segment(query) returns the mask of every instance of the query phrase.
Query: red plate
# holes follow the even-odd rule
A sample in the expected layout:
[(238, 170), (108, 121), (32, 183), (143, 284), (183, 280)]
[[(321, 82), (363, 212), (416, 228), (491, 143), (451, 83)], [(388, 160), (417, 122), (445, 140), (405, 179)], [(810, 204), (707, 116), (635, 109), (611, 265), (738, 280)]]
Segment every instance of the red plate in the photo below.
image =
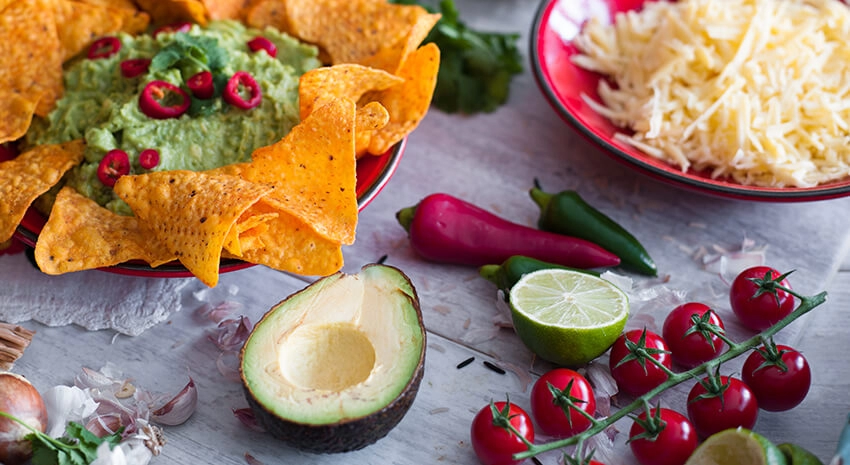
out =
[[(389, 180), (396, 170), (401, 160), (406, 144), (406, 139), (404, 139), (382, 156), (366, 156), (357, 160), (357, 184), (356, 189), (359, 210), (361, 210), (376, 197)], [(161, 265), (156, 268), (152, 268), (143, 262), (128, 262), (111, 267), (99, 268), (103, 271), (132, 276), (172, 278), (177, 277), (193, 277), (191, 273), (178, 262)], [(34, 247), (40, 232), (46, 221), (45, 216), (32, 208), (27, 213), (17, 231), (16, 237), (27, 245)], [(253, 266), (254, 264), (234, 259), (221, 259), (220, 273), (224, 273), (238, 270)]]
[(580, 68), (572, 63), (570, 57), (578, 52), (572, 41), (586, 20), (593, 17), (610, 23), (616, 13), (640, 8), (647, 0), (544, 0), (537, 11), (531, 33), (530, 51), (532, 68), (539, 86), (554, 108), (567, 123), (615, 159), (640, 172), (672, 185), (700, 192), (724, 197), (759, 201), (788, 202), (822, 200), (850, 195), (850, 179), (830, 183), (810, 188), (774, 188), (743, 185), (729, 180), (711, 178), (705, 173), (691, 171), (683, 172), (678, 168), (643, 153), (628, 145), (613, 139), (613, 135), (619, 130), (607, 119), (597, 113), (582, 100), (581, 95), (585, 94), (599, 101), (597, 87), (601, 75)]

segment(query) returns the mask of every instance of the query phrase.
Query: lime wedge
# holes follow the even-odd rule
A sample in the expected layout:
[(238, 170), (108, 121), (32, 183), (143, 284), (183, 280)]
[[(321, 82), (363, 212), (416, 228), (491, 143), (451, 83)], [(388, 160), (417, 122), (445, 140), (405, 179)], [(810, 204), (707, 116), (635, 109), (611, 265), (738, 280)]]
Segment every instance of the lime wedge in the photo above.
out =
[(615, 341), (624, 329), (629, 313), (628, 297), (624, 292), (607, 280), (581, 272), (559, 269), (543, 269), (525, 275), (510, 289), (509, 296), (514, 328), (523, 343), (539, 357), (560, 365), (573, 367), (583, 365), (603, 354)]
[(725, 430), (714, 434), (708, 438), (698, 447), (684, 465), (723, 465), (736, 464), (759, 465), (787, 465), (785, 455), (772, 443), (762, 435), (743, 428)]

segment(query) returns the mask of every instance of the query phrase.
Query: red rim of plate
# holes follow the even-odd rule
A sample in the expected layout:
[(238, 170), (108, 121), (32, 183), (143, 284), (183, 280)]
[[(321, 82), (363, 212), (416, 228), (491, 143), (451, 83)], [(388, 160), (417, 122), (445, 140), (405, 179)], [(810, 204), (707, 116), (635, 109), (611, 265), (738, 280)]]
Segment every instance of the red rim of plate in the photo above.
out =
[(656, 159), (612, 138), (618, 129), (608, 120), (594, 111), (580, 98), (583, 93), (598, 100), (596, 87), (601, 75), (579, 68), (569, 58), (578, 52), (571, 40), (586, 20), (593, 16), (610, 22), (616, 12), (638, 9), (648, 0), (543, 0), (536, 12), (531, 32), (530, 55), (533, 72), (538, 85), (552, 106), (568, 124), (614, 159), (646, 175), (669, 184), (695, 191), (728, 198), (772, 202), (793, 202), (831, 199), (850, 195), (850, 179), (843, 180), (809, 188), (774, 188), (744, 185), (721, 179), (712, 179), (707, 174), (691, 171), (683, 172), (678, 168)]
[[(357, 164), (357, 183), (356, 190), (358, 202), (358, 208), (361, 212), (380, 192), (398, 168), (408, 139), (403, 139), (389, 150), (386, 154), (379, 156), (365, 156), (358, 159)], [(99, 270), (122, 275), (149, 277), (175, 278), (194, 277), (191, 273), (178, 262), (165, 264), (154, 269), (143, 262), (127, 262), (115, 266), (99, 268)], [(46, 221), (45, 217), (33, 208), (30, 208), (18, 228), (16, 236), (20, 241), (34, 248), (38, 235)], [(221, 259), (220, 273), (226, 273), (251, 267), (256, 265), (236, 259)]]

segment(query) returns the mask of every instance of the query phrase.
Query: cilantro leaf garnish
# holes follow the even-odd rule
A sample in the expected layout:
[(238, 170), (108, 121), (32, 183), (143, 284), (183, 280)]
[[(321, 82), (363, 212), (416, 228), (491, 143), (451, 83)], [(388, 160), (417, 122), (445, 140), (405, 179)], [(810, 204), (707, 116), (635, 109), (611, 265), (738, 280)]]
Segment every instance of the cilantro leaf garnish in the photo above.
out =
[(54, 438), (34, 428), (6, 412), (0, 411), (0, 417), (4, 417), (20, 424), (31, 431), (24, 438), (31, 443), (33, 454), (31, 461), (32, 465), (88, 465), (97, 458), (97, 449), (99, 445), (105, 442), (109, 443), (111, 449), (121, 442), (123, 428), (112, 434), (100, 438), (80, 424), (75, 422), (69, 422), (66, 428), (65, 436), (58, 438)]
[(216, 97), (220, 96), (229, 77), (223, 71), (229, 59), (227, 51), (219, 45), (216, 38), (201, 36), (195, 36), (183, 33), (174, 34), (173, 42), (164, 47), (153, 57), (149, 68), (151, 72), (164, 71), (170, 69), (179, 69), (184, 82), (196, 74), (203, 71), (209, 71), (213, 74), (214, 90), (212, 98), (206, 99), (199, 99), (190, 93), (191, 104), (188, 112), (191, 116), (208, 115), (214, 113), (216, 109)]
[[(441, 50), (441, 60), (433, 102), (436, 107), (443, 111), (451, 113), (459, 112), (468, 114), (494, 111), (507, 100), (511, 81), (514, 75), (523, 72), (522, 57), (516, 45), (520, 34), (514, 33), (482, 32), (470, 28), (460, 20), (458, 11), (453, 0), (441, 0), (439, 11), (442, 17), (426, 38), (423, 43), (434, 42)], [(391, 0), (394, 4), (419, 4), (432, 12), (437, 11), (417, 0)]]
[(196, 73), (202, 71), (210, 71), (214, 74), (226, 66), (228, 59), (227, 51), (218, 44), (218, 40), (212, 37), (196, 36), (181, 33), (174, 35), (174, 40), (158, 52), (152, 59), (149, 69), (154, 72), (175, 68), (180, 69), (185, 80)]

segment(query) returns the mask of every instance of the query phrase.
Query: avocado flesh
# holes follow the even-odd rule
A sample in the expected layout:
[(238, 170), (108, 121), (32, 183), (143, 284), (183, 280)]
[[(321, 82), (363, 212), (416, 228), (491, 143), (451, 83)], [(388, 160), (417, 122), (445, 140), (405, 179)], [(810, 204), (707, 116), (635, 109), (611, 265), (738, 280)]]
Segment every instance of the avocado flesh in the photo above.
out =
[(415, 289), (401, 271), (385, 265), (369, 265), (356, 275), (337, 274), (321, 279), (272, 308), (255, 327), (242, 352), (242, 378), (248, 400), (262, 425), (273, 434), (299, 449), (321, 452), (339, 452), (361, 448), (382, 438), (398, 423), (411, 405), (424, 369), (425, 335)]

